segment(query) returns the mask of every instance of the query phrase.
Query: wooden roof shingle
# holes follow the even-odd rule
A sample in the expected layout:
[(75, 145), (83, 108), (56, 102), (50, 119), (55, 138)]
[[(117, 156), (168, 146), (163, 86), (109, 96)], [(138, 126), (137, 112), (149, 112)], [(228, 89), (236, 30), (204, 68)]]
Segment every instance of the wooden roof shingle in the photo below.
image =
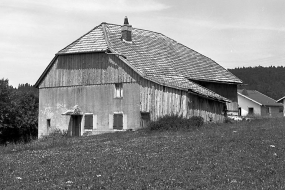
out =
[[(194, 93), (214, 99), (229, 102), (231, 101), (208, 89), (201, 86), (190, 80), (211, 81), (225, 83), (242, 83), (242, 81), (211, 59), (191, 49), (162, 34), (156, 32), (134, 28), (132, 30), (132, 42), (127, 42), (121, 39), (121, 25), (102, 23), (58, 52), (56, 55), (93, 52), (103, 52), (101, 51), (116, 53), (127, 64), (143, 77), (159, 84), (176, 88), (190, 91)], [(42, 75), (36, 84), (37, 87), (42, 77)]]

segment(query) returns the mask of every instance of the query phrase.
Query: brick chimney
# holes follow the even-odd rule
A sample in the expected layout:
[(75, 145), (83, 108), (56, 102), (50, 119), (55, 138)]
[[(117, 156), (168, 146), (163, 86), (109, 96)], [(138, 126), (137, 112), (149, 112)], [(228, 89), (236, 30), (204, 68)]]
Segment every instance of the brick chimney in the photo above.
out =
[(132, 40), (132, 26), (130, 25), (129, 24), (127, 16), (126, 16), (124, 20), (124, 24), (121, 28), (122, 35), (121, 39), (126, 41), (131, 42)]

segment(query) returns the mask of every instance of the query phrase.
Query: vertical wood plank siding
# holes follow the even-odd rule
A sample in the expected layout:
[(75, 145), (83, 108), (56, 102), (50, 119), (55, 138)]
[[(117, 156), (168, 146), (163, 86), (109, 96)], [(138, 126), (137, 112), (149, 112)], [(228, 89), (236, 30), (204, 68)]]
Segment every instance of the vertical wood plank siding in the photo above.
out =
[(203, 117), (207, 121), (221, 122), (224, 120), (223, 111), (225, 104), (220, 102), (215, 101), (189, 93), (185, 91), (162, 86), (142, 78), (140, 80), (140, 112), (149, 112), (150, 114), (151, 120), (156, 120), (160, 117), (166, 115), (172, 114), (176, 114), (181, 115), (185, 117), (199, 116)]
[(92, 53), (88, 54), (83, 54), (61, 55), (56, 59), (54, 64), (40, 85), (40, 88), (51, 87), (71, 86), (82, 85), (107, 84), (110, 83), (125, 83), (136, 82), (139, 76), (128, 66), (124, 63), (115, 55), (108, 55), (104, 53)]
[[(177, 114), (185, 116), (183, 117), (202, 116), (207, 121), (211, 120), (218, 122), (223, 121), (224, 118), (222, 114), (224, 104), (216, 101), (211, 100), (189, 93), (185, 91), (163, 86), (142, 78), (132, 69), (123, 62), (115, 55), (110, 55), (103, 53), (87, 53), (85, 54), (78, 54), (62, 55), (58, 56), (50, 70), (41, 83), (39, 87), (44, 89), (47, 88), (58, 88), (74, 86), (80, 86), (97, 85), (119, 83), (138, 83), (140, 87), (140, 110), (137, 111), (150, 113), (151, 120), (155, 120), (163, 115), (172, 114)], [(72, 101), (74, 105), (80, 103), (82, 97), (85, 98), (79, 90)], [(82, 101), (87, 102), (87, 99)], [(62, 96), (59, 93), (58, 96)]]
[(237, 112), (238, 110), (238, 106), (237, 89), (237, 84), (231, 84), (219, 83), (196, 81), (195, 82), (217, 93), (222, 96), (227, 98), (232, 101), (231, 103), (227, 103), (227, 110)]

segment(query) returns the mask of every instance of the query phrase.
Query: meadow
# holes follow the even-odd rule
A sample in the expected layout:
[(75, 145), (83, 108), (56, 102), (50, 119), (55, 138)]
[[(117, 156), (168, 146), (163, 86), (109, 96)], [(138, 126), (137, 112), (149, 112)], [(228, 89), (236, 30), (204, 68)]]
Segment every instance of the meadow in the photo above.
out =
[(246, 121), (223, 124), (206, 124), (196, 130), (175, 130), (153, 131), (145, 130), (122, 132), (74, 138), (58, 135), (24, 144), (9, 145), (0, 147), (0, 189), (127, 189), (262, 189), (285, 189), (285, 118), (265, 118), (250, 121)]

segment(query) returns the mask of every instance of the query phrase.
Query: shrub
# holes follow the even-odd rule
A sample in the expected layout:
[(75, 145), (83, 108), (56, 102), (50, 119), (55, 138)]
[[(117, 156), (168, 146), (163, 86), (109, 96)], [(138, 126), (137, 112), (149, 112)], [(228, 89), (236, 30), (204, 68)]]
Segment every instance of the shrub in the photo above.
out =
[(148, 128), (151, 130), (175, 130), (190, 129), (194, 129), (198, 128), (204, 124), (204, 120), (202, 117), (196, 116), (192, 117), (188, 119), (178, 115), (167, 115), (160, 118), (156, 121), (151, 121), (149, 124)]
[(54, 129), (51, 133), (48, 134), (50, 135), (43, 136), (42, 140), (51, 139), (60, 139), (64, 137), (67, 137), (68, 135), (67, 130)]
[(37, 128), (38, 122), (38, 97), (33, 94), (26, 92), (19, 91), (10, 86), (8, 80), (1, 79), (0, 82), (0, 144), (6, 145), (9, 143), (20, 143), (24, 142), (26, 143), (32, 140), (37, 138), (37, 134), (38, 132)]

